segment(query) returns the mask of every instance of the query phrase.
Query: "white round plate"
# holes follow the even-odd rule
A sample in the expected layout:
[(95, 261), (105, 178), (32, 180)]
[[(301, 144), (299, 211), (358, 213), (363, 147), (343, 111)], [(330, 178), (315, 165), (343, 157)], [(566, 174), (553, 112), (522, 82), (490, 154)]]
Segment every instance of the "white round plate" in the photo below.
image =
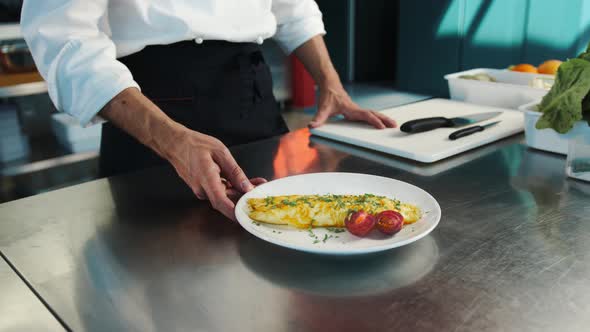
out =
[[(417, 187), (407, 183), (389, 178), (357, 173), (313, 173), (283, 178), (266, 183), (257, 187), (243, 196), (237, 203), (235, 213), (238, 221), (248, 232), (261, 239), (285, 247), (297, 250), (321, 254), (342, 255), (362, 254), (387, 250), (411, 243), (427, 235), (436, 227), (441, 217), (441, 211), (438, 202), (427, 192)], [(337, 233), (330, 229), (320, 228), (314, 228), (311, 235), (309, 230), (302, 230), (287, 226), (274, 225), (255, 222), (248, 216), (249, 208), (247, 204), (247, 199), (283, 195), (340, 194), (357, 195), (366, 193), (397, 199), (403, 202), (417, 205), (423, 212), (422, 218), (413, 224), (404, 226), (401, 231), (393, 236), (386, 236), (375, 230), (366, 237), (357, 237), (346, 231)]]

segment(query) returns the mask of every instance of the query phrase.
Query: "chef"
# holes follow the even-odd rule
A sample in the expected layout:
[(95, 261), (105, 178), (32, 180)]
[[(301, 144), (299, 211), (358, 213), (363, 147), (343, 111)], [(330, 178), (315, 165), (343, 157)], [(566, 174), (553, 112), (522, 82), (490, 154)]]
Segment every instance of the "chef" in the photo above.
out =
[(273, 38), (286, 53), (294, 53), (302, 62), (318, 84), (320, 93), (318, 111), (308, 126), (317, 127), (333, 115), (342, 114), (346, 119), (366, 122), (377, 128), (395, 127), (395, 122), (382, 114), (361, 108), (353, 102), (345, 91), (333, 66), (322, 37), (325, 33), (321, 12), (312, 0), (26, 0), (22, 8), (21, 27), (39, 70), (47, 82), (49, 94), (57, 109), (75, 117), (84, 125), (109, 120), (103, 124), (100, 155), (100, 174), (108, 176), (169, 162), (199, 199), (208, 199), (213, 207), (229, 218), (234, 219), (234, 199), (266, 180), (260, 178), (248, 179), (226, 147), (279, 135), (288, 132), (273, 95), (271, 76), (259, 47), (267, 38)]

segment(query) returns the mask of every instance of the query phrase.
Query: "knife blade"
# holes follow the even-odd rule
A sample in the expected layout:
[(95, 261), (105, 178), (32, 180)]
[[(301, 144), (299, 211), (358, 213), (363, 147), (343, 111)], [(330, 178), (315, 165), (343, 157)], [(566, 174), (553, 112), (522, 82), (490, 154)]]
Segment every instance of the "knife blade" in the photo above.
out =
[(473, 134), (477, 132), (483, 131), (488, 128), (493, 126), (501, 122), (502, 121), (497, 121), (483, 125), (479, 125), (465, 128), (454, 132), (449, 135), (449, 140), (454, 140)]
[(457, 128), (488, 120), (502, 114), (502, 112), (488, 112), (486, 113), (480, 113), (464, 116), (451, 118), (441, 117), (436, 117), (417, 119), (406, 122), (400, 127), (400, 131), (408, 133), (418, 133), (440, 128)]

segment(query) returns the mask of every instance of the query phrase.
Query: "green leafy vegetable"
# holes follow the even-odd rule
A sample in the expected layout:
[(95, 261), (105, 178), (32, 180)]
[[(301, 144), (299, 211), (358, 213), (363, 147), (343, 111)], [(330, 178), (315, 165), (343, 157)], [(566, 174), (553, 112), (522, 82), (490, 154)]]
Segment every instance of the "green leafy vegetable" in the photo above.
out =
[[(555, 83), (550, 91), (543, 99), (539, 106), (539, 110), (543, 114), (536, 124), (537, 129), (551, 128), (560, 133), (566, 133), (571, 130), (576, 122), (582, 120), (584, 116), (583, 113), (590, 111), (588, 108), (583, 110), (583, 101), (590, 91), (590, 52), (585, 57), (581, 58), (571, 59), (563, 63), (559, 68), (556, 78)], [(584, 102), (585, 106), (589, 104)]]
[(582, 107), (583, 117), (586, 122), (588, 122), (589, 126), (590, 126), (590, 93), (583, 99), (582, 103)]
[(577, 57), (580, 59), (584, 59), (582, 60), (590, 61), (590, 43), (587, 47), (586, 51), (582, 53)]

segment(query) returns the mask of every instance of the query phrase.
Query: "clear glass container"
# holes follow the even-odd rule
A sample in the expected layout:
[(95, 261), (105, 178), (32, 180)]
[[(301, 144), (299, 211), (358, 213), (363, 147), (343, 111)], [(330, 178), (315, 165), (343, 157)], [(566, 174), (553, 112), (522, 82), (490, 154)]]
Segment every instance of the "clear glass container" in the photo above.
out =
[(588, 127), (582, 135), (578, 135), (570, 140), (569, 145), (566, 166), (566, 173), (569, 177), (590, 182), (590, 127)]

